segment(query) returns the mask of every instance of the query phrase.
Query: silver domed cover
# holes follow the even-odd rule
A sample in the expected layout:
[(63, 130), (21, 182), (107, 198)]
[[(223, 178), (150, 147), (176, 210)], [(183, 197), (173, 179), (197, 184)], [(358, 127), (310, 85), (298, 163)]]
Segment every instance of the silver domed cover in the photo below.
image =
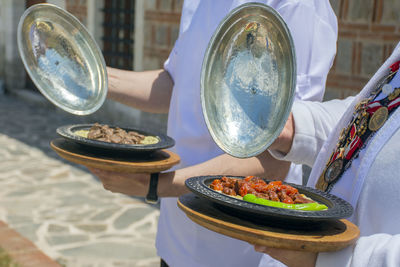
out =
[(66, 11), (54, 5), (48, 4), (37, 4), (27, 9), (22, 16), (18, 26), (18, 48), (26, 70), (34, 83), (43, 95), (54, 104), (67, 112), (78, 115), (85, 115), (90, 114), (98, 110), (105, 100), (107, 93), (107, 78), (105, 61), (99, 47), (83, 25), (72, 15)]
[(231, 11), (222, 21), (215, 32), (206, 51), (202, 68), (201, 79), (201, 98), (204, 117), (209, 131), (217, 145), (228, 154), (240, 158), (245, 158), (255, 156), (266, 150), (277, 137), (283, 128), (289, 115), (293, 103), (296, 80), (296, 60), (295, 51), (291, 35), (287, 26), (278, 13), (269, 6), (258, 3), (247, 3)]

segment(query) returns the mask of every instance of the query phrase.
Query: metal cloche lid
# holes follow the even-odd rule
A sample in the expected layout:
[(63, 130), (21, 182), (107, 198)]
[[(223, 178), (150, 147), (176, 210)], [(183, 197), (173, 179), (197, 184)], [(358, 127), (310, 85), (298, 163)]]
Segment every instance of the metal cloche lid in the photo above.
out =
[(269, 6), (258, 3), (248, 3), (238, 7), (230, 12), (222, 21), (213, 35), (206, 51), (202, 67), (201, 80), (201, 98), (203, 113), (208, 129), (215, 142), (222, 150), (231, 155), (240, 158), (245, 158), (255, 156), (265, 151), (278, 136), (282, 130), (290, 113), (293, 102), (296, 83), (296, 60), (295, 51), (291, 35), (287, 26), (279, 14)]
[(18, 49), (27, 72), (36, 86), (45, 97), (54, 104), (67, 112), (78, 115), (88, 115), (99, 109), (105, 100), (107, 93), (107, 82), (106, 65), (100, 49), (85, 27), (72, 15), (66, 11), (54, 5), (48, 4), (37, 4), (27, 9), (20, 19), (18, 27)]

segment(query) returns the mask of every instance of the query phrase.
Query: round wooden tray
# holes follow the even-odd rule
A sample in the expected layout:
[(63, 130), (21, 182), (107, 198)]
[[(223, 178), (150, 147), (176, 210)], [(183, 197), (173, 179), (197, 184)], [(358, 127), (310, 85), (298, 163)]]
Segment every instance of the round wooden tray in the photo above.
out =
[(99, 169), (122, 172), (141, 173), (155, 173), (170, 169), (173, 166), (179, 163), (180, 159), (178, 155), (168, 150), (163, 150), (157, 151), (149, 155), (128, 154), (124, 153), (119, 154), (116, 152), (100, 152), (80, 145), (66, 140), (62, 138), (58, 138), (51, 141), (50, 145), (57, 153), (61, 157), (69, 161), (89, 167), (99, 168)]
[(284, 249), (303, 251), (320, 252), (336, 251), (342, 249), (355, 243), (359, 235), (359, 231), (358, 227), (347, 220), (336, 220), (322, 221), (318, 226), (311, 229), (290, 229), (264, 225), (255, 222), (244, 220), (226, 213), (219, 209), (216, 204), (204, 198), (201, 198), (191, 193), (181, 196), (178, 200), (178, 205), (192, 221), (212, 231), (251, 243), (252, 244)]

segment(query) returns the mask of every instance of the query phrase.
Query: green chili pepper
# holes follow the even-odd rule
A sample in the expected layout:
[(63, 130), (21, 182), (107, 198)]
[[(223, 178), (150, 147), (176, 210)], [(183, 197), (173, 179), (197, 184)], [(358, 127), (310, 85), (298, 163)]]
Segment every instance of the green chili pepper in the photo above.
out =
[(243, 198), (244, 201), (247, 201), (253, 203), (269, 206), (280, 208), (299, 210), (308, 211), (312, 211), (325, 210), (329, 208), (326, 205), (317, 203), (318, 202), (299, 204), (288, 204), (281, 202), (273, 201), (261, 198), (256, 197), (254, 194), (246, 194)]

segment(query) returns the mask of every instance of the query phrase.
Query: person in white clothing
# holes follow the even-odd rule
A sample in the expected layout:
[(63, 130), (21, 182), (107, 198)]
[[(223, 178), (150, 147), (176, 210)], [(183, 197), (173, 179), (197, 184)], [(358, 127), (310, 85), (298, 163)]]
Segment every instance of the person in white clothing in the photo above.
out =
[(360, 228), (360, 237), (354, 245), (337, 252), (325, 253), (309, 253), (256, 246), (256, 250), (269, 254), (290, 266), (321, 266), (325, 267), (338, 266), (371, 267), (400, 266), (400, 228), (397, 224), (400, 219), (399, 205), (400, 201), (400, 180), (398, 176), (400, 144), (400, 109), (396, 108), (400, 105), (400, 74), (398, 70), (400, 63), (400, 42), (392, 54), (358, 95), (344, 100), (335, 100), (324, 103), (301, 101), (295, 103), (292, 110), (292, 120), (288, 121), (282, 134), (278, 137), (279, 141), (269, 148), (272, 154), (279, 159), (292, 161), (313, 166), (308, 185), (327, 191), (346, 200), (354, 207), (355, 211), (350, 220)]
[[(214, 142), (208, 131), (202, 114), (200, 98), (200, 76), (203, 59), (208, 43), (220, 22), (232, 10), (242, 4), (253, 1), (243, 0), (226, 0), (222, 1), (202, 0), (184, 1), (182, 13), (179, 36), (169, 57), (165, 63), (163, 70), (140, 72), (125, 71), (108, 68), (109, 82), (109, 98), (148, 112), (168, 113), (168, 135), (175, 139), (176, 144), (171, 150), (180, 156), (182, 162), (171, 171), (160, 174), (157, 192), (161, 199), (160, 215), (156, 245), (159, 256), (171, 267), (188, 266), (257, 266), (263, 254), (255, 252), (251, 245), (210, 231), (197, 225), (188, 219), (183, 212), (178, 209), (176, 197), (188, 192), (184, 184), (185, 179), (194, 176), (216, 174), (257, 175), (271, 179), (284, 179), (287, 175), (291, 182), (301, 183), (301, 168), (292, 166), (288, 175), (290, 163), (274, 159), (267, 151), (257, 157), (246, 159), (238, 159), (224, 153)], [(336, 52), (337, 30), (337, 20), (328, 0), (265, 0), (257, 1), (271, 6), (283, 17), (293, 37), (297, 60), (297, 74), (296, 97), (299, 99), (321, 101), (323, 96), (327, 74), (332, 64)], [(149, 187), (149, 174), (126, 174), (90, 169), (102, 181), (105, 189), (129, 195), (145, 196)]]

